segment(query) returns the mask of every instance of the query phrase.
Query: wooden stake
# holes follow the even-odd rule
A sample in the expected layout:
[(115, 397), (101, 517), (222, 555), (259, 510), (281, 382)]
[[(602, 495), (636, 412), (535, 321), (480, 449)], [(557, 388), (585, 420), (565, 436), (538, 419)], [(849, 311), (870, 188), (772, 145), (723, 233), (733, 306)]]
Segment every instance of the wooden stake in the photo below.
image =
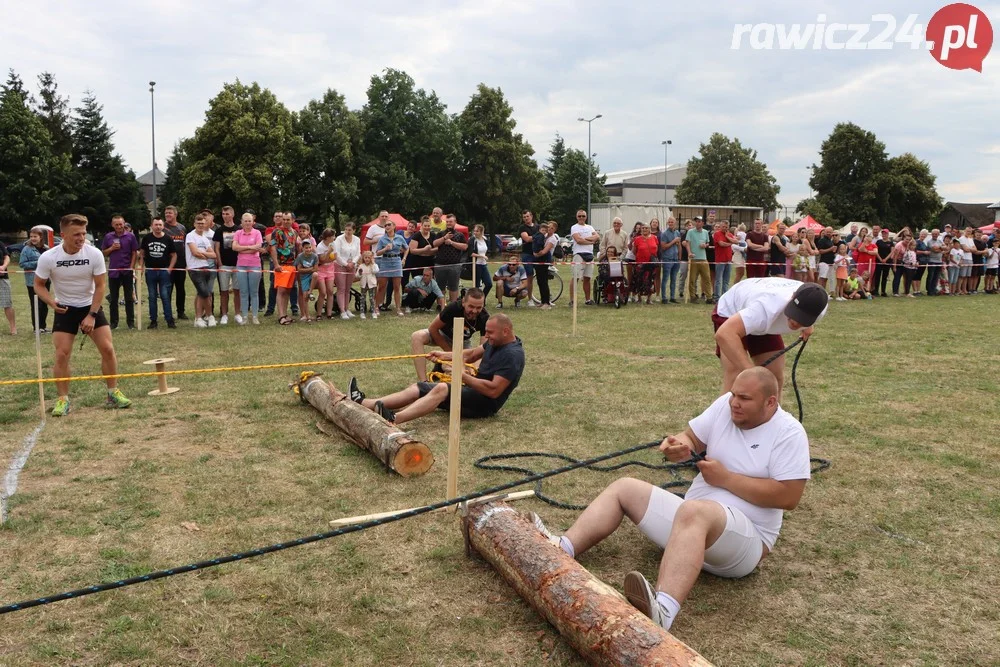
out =
[(41, 381), (43, 377), (41, 353), (39, 311), (39, 300), (36, 294), (33, 301), (35, 329), (35, 339), (37, 370), (38, 378), (40, 381), (38, 385), (40, 404), (40, 408), (42, 420), (46, 418), (46, 409), (44, 393), (44, 386)]
[(580, 294), (579, 293), (579, 287), (580, 289), (579, 281), (574, 272), (572, 280), (573, 290), (573, 302), (572, 325), (572, 336), (577, 336), (577, 311)]
[[(136, 298), (135, 311), (137, 330), (142, 332), (142, 309), (141, 286), (144, 281), (140, 279), (140, 271), (133, 271), (133, 292)], [(127, 295), (128, 299), (133, 295)]]
[(477, 263), (476, 258), (472, 258), (472, 273), (471, 271), (472, 279), (472, 285), (474, 289), (476, 286), (476, 279)]
[[(406, 512), (411, 511), (411, 509), (391, 511), (365, 515), (336, 519), (329, 522), (331, 526), (340, 526), (351, 525), (371, 520), (386, 518)], [(482, 497), (469, 505), (471, 505), (500, 500), (509, 501), (524, 499), (534, 497), (535, 493), (531, 490), (526, 491)], [(453, 509), (451, 507), (448, 507), (427, 513), (431, 514)]]
[(655, 623), (626, 601), (619, 592), (595, 577), (557, 546), (550, 543), (534, 526), (530, 520), (501, 501), (472, 506), (462, 521), (467, 546), (478, 553), (542, 616), (557, 629), (562, 637), (589, 663), (603, 665), (650, 665), (707, 667), (711, 664), (695, 651)]
[(464, 369), (464, 316), (454, 318), (452, 333), (452, 376), (450, 402), (448, 464), (446, 498), (454, 498), (458, 496), (457, 482), (459, 462), (460, 428), (461, 410), (462, 376)]

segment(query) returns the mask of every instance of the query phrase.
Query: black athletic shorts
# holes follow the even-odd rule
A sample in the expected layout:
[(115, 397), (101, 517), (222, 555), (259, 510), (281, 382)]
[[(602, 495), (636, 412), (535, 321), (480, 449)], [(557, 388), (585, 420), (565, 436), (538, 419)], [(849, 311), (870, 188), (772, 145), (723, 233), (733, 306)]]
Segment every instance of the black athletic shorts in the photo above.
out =
[[(461, 418), (482, 418), (489, 417), (495, 414), (499, 408), (493, 400), (478, 393), (470, 387), (463, 386), (461, 401)], [(447, 412), (450, 408), (450, 395), (451, 387), (449, 383), (418, 382), (419, 397), (423, 397), (429, 393), (436, 384), (448, 384), (448, 395), (438, 408)]]
[[(54, 312), (53, 332), (60, 332), (72, 334), (74, 336), (78, 334), (80, 325), (91, 311), (91, 307), (81, 307), (65, 306), (69, 309), (64, 313)], [(95, 319), (94, 329), (109, 326), (109, 323), (105, 315), (102, 307), (98, 311), (97, 315)]]

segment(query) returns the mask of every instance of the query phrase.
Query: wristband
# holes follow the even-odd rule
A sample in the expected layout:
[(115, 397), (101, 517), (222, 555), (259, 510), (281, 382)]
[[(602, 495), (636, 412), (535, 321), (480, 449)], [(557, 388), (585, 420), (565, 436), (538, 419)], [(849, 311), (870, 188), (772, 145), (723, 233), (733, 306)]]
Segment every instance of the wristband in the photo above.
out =
[(95, 320), (99, 313), (99, 311), (95, 312), (90, 312), (88, 315), (93, 318), (94, 318)]

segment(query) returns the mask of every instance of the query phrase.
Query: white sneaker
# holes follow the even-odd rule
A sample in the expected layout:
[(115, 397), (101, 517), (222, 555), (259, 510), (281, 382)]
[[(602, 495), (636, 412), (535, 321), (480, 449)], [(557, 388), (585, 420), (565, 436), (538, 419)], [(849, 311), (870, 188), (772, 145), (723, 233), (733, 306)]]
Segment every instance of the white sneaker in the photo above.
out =
[(378, 319), (379, 315), (379, 314), (378, 310), (376, 310), (371, 314), (372, 319)]
[(532, 308), (536, 306), (536, 305), (533, 299), (532, 300), (528, 300), (525, 305), (527, 306), (525, 307)]
[(363, 311), (359, 316), (361, 320), (366, 320), (366, 315)]
[(642, 574), (633, 570), (627, 574), (624, 581), (625, 596), (632, 605), (664, 629), (669, 630), (672, 621), (656, 599), (656, 593)]
[(341, 313), (340, 318), (340, 319), (344, 320), (348, 320), (351, 318), (350, 317), (347, 311)]
[(228, 314), (223, 314), (220, 319), (219, 322), (220, 325), (227, 325), (229, 321), (228, 318)]
[(213, 315), (209, 315), (207, 319), (207, 326), (209, 327), (213, 327), (217, 326), (217, 322)]
[(847, 299), (842, 297), (836, 297), (836, 301), (847, 301)]
[(243, 325), (247, 322), (246, 321), (241, 314), (236, 314), (234, 317), (235, 322), (239, 325)]
[(207, 321), (203, 318), (196, 318), (194, 322), (194, 327), (199, 328), (206, 328), (208, 325)]
[(349, 319), (351, 319), (355, 317), (355, 314), (351, 311), (349, 310), (344, 312), (348, 313), (347, 314)]
[(259, 325), (260, 323), (259, 319), (255, 316), (251, 320), (254, 325)]
[(412, 312), (411, 308), (410, 307), (406, 307), (404, 308), (404, 312), (406, 315), (410, 315)]

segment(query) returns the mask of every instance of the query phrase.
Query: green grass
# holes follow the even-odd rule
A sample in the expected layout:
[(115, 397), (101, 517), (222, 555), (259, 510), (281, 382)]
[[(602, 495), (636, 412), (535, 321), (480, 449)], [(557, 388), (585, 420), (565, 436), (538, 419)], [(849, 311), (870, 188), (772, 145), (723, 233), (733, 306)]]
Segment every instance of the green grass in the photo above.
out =
[[(802, 357), (799, 378), (813, 454), (834, 462), (810, 482), (800, 507), (789, 513), (775, 551), (758, 572), (738, 582), (702, 577), (673, 628), (676, 635), (718, 665), (999, 664), (1000, 465), (995, 457), (997, 380), (991, 373), (998, 299), (983, 297), (835, 303)], [(335, 517), (417, 506), (444, 497), (448, 417), (434, 414), (412, 424), (439, 460), (424, 478), (399, 479), (354, 446), (316, 431), (318, 413), (288, 392), (299, 369), (171, 377), (182, 392), (161, 398), (148, 397), (154, 378), (122, 381), (133, 409), (106, 412), (101, 383), (73, 383), (73, 412), (65, 419), (49, 419), (10, 502), (10, 519), (0, 532), (0, 601), (12, 602), (323, 531)], [(5, 616), (0, 664), (423, 665), (578, 665), (580, 658), (483, 561), (467, 558), (454, 515), (431, 515), (239, 563)], [(529, 359), (524, 378), (499, 417), (463, 423), (460, 491), (507, 482), (513, 475), (475, 470), (471, 461), (487, 453), (544, 450), (585, 457), (647, 441), (679, 429), (717, 395), (720, 373), (712, 349), (707, 306), (581, 308), (578, 336), (570, 337), (571, 310), (510, 310)], [(269, 319), (260, 327), (115, 333), (121, 372), (147, 371), (142, 361), (169, 354), (178, 369), (406, 354), (410, 332), (430, 321), (423, 316), (278, 327)], [(630, 525), (581, 558), (592, 573), (618, 588), (627, 570), (655, 573), (660, 554)], [(0, 459), (7, 462), (38, 422), (37, 386), (0, 388)], [(413, 381), (412, 365), (402, 362), (317, 368), (342, 388), (352, 374), (374, 395)], [(546, 482), (545, 491), (568, 502), (585, 503), (615, 477), (582, 471)], [(4, 379), (35, 376), (34, 341), (24, 333), (0, 346)], [(523, 500), (517, 507), (540, 512), (557, 531), (570, 525), (577, 513)], [(74, 348), (74, 373), (97, 373), (100, 359), (90, 343)], [(29, 330), (24, 290), (13, 281), (20, 331)], [(43, 338), (43, 368), (51, 376), (51, 342)], [(625, 473), (657, 481), (655, 473), (632, 468)], [(786, 392), (785, 408), (794, 410), (794, 395)]]

